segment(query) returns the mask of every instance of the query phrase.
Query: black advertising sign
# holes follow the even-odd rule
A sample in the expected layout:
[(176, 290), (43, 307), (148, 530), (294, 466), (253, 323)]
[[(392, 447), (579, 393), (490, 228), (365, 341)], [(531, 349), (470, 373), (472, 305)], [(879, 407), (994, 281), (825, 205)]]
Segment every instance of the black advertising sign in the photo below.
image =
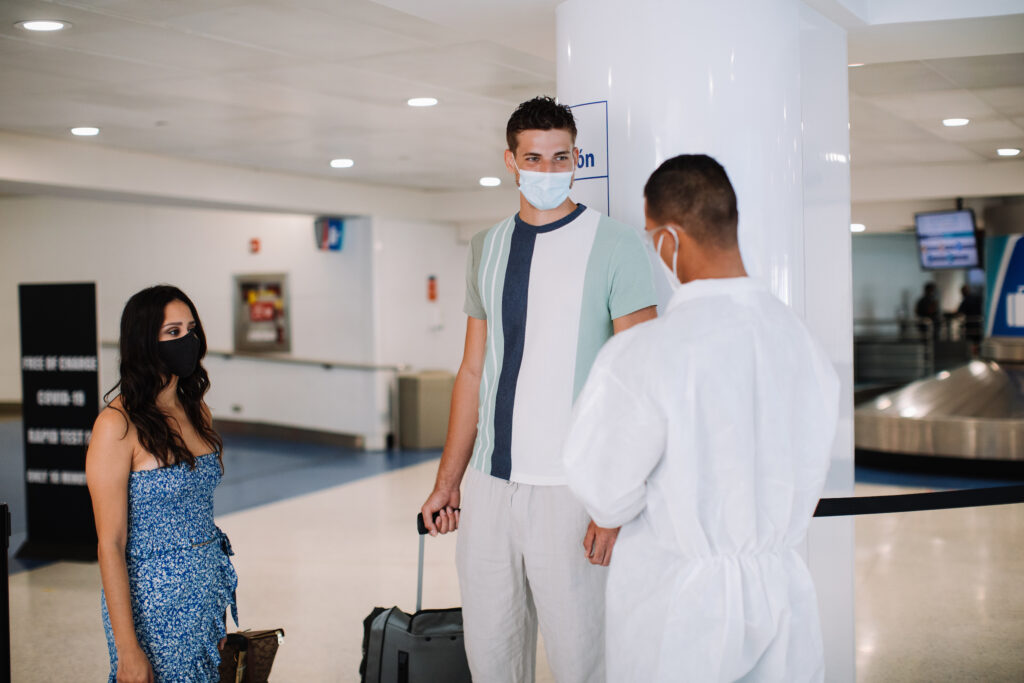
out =
[(42, 559), (95, 559), (97, 541), (90, 499), (85, 480), (85, 455), (99, 406), (96, 290), (94, 282), (67, 284), (23, 284), (19, 286), (19, 301), (21, 341), (22, 400), (28, 539), (18, 552), (19, 557)]

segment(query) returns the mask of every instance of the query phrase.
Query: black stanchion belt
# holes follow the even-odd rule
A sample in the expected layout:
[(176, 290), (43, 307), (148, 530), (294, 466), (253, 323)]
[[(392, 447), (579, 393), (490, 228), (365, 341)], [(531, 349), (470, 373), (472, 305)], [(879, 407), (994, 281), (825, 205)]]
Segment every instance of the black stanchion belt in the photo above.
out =
[(1024, 485), (1003, 486), (910, 494), (831, 498), (821, 498), (814, 513), (814, 517), (824, 517), (892, 513), (999, 505), (1024, 502)]

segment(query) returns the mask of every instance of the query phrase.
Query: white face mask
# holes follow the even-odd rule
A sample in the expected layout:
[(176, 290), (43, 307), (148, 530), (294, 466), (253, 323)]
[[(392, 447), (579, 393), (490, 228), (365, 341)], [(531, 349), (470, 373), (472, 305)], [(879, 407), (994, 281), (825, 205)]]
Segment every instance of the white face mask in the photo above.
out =
[(567, 199), (572, 183), (574, 172), (554, 172), (550, 173), (520, 170), (513, 159), (514, 166), (519, 173), (519, 190), (530, 204), (539, 210), (550, 210), (558, 207)]
[[(681, 286), (677, 273), (677, 265), (680, 243), (678, 231), (674, 226), (666, 225), (655, 230), (646, 232), (648, 242), (654, 251), (655, 257), (660, 266), (664, 276), (670, 288), (673, 292)], [(675, 241), (675, 248), (673, 253), (671, 270), (661, 257), (661, 249), (665, 236), (664, 230), (672, 231)], [(654, 240), (655, 233), (661, 233), (656, 242)]]

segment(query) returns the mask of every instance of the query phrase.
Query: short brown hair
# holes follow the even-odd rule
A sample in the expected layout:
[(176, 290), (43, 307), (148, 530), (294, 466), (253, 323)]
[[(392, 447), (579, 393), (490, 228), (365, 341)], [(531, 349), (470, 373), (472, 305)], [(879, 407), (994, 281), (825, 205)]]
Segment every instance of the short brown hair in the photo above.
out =
[(676, 156), (662, 163), (649, 178), (644, 189), (648, 217), (659, 222), (670, 222), (683, 226), (692, 237), (701, 244), (726, 249), (737, 244), (738, 213), (735, 193), (725, 169), (712, 157), (700, 154)]
[(526, 130), (548, 130), (557, 129), (569, 131), (575, 144), (577, 129), (572, 111), (568, 106), (559, 104), (553, 98), (545, 96), (538, 96), (519, 105), (508, 120), (506, 131), (508, 149), (515, 153), (517, 146), (517, 134)]

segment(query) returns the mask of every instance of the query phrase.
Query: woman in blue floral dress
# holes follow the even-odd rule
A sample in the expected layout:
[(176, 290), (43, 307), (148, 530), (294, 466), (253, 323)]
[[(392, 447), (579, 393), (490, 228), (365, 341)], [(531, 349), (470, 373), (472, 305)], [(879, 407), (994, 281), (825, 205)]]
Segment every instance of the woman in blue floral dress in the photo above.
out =
[(96, 419), (87, 456), (86, 470), (98, 535), (98, 554), (103, 586), (102, 611), (111, 663), (110, 683), (216, 682), (226, 623), (226, 610), (230, 607), (237, 624), (233, 594), (238, 581), (229, 558), (232, 553), (226, 537), (213, 523), (213, 494), (222, 474), (222, 441), (212, 427), (211, 415), (202, 398), (210, 387), (207, 373), (200, 363), (206, 351), (205, 335), (194, 304), (177, 288), (163, 285), (140, 291), (129, 300), (122, 314), (120, 344), (120, 381), (113, 391), (119, 392)]

